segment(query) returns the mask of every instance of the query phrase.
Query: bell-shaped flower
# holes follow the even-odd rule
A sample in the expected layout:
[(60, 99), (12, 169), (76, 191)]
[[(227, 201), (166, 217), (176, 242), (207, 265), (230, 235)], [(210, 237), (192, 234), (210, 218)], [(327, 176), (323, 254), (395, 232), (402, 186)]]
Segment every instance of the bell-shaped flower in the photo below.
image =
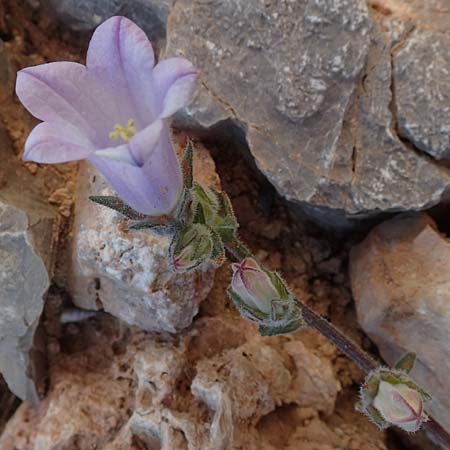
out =
[(427, 420), (424, 410), (422, 396), (418, 391), (404, 384), (392, 384), (386, 381), (381, 380), (379, 386), (377, 394), (373, 401), (373, 405), (378, 411), (386, 422), (399, 427), (408, 432), (414, 432), (418, 430), (423, 422)]
[(16, 93), (24, 106), (37, 118), (44, 122), (33, 129), (25, 145), (24, 159), (42, 163), (60, 163), (77, 160), (87, 159), (101, 172), (123, 200), (134, 209), (147, 215), (169, 214), (175, 207), (184, 188), (180, 167), (172, 144), (166, 119), (190, 101), (196, 86), (196, 71), (190, 62), (182, 58), (172, 58), (164, 60), (155, 65), (153, 49), (144, 32), (131, 21), (123, 17), (112, 17), (99, 26), (94, 33), (89, 45), (86, 65), (70, 62), (56, 62), (23, 69), (17, 75)]

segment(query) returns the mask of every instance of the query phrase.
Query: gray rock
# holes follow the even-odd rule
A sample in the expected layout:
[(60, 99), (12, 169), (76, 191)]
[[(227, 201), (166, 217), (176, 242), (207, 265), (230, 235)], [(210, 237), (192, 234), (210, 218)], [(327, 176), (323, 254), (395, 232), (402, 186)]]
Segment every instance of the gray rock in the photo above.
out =
[(37, 343), (36, 332), (44, 303), (44, 296), (49, 286), (49, 272), (52, 266), (53, 246), (53, 229), (56, 219), (53, 211), (38, 194), (33, 178), (20, 164), (4, 131), (0, 129), (0, 155), (2, 161), (0, 172), (0, 255), (0, 371), (12, 391), (21, 399), (36, 402), (38, 398), (36, 383), (41, 379), (44, 360)]
[(376, 227), (363, 242), (352, 250), (350, 260), (351, 285), (356, 304), (359, 323), (378, 346), (384, 359), (391, 365), (407, 351), (415, 352), (418, 356), (418, 361), (412, 373), (413, 378), (434, 397), (428, 406), (429, 412), (450, 432), (450, 400), (448, 394), (450, 387), (450, 339), (448, 331), (450, 327), (450, 240), (440, 234), (432, 220), (426, 214), (416, 214), (397, 217)]
[(398, 139), (392, 112), (390, 36), (382, 34), (369, 15), (365, 0), (335, 0), (327, 2), (312, 0), (267, 2), (235, 0), (225, 2), (207, 3), (201, 1), (179, 0), (173, 7), (169, 20), (167, 55), (182, 54), (191, 59), (200, 70), (202, 82), (197, 98), (178, 120), (183, 124), (198, 130), (216, 130), (218, 126), (233, 122), (241, 129), (258, 166), (281, 194), (321, 221), (339, 227), (348, 225), (351, 220), (377, 215), (381, 212), (423, 209), (448, 197), (450, 182), (449, 172)]
[(72, 0), (40, 0), (44, 7), (73, 30), (80, 31), (90, 31), (108, 18), (115, 15), (122, 15), (127, 17), (136, 22), (139, 26), (143, 28), (151, 40), (156, 43), (161, 43), (165, 38), (165, 25), (170, 6), (176, 1), (173, 0)]
[(448, 35), (424, 30), (416, 29), (396, 54), (394, 60), (395, 89), (398, 124), (400, 134), (412, 142), (418, 148), (438, 159), (450, 159), (450, 92), (449, 87), (450, 65), (450, 39)]
[[(95, 169), (85, 163), (81, 170), (75, 215), (73, 247), (73, 266), (70, 284), (74, 303), (79, 307), (94, 310), (103, 309), (128, 323), (150, 331), (176, 332), (190, 325), (201, 301), (205, 299), (213, 284), (214, 270), (209, 268), (192, 273), (177, 274), (172, 271), (167, 260), (170, 236), (161, 236), (149, 231), (136, 231), (128, 232), (123, 229), (123, 220), (118, 213), (89, 201), (88, 197), (92, 195), (113, 195), (114, 193)], [(205, 169), (205, 177), (216, 177), (212, 160), (205, 150), (203, 154), (198, 148), (197, 156), (201, 154), (204, 162), (196, 165)]]

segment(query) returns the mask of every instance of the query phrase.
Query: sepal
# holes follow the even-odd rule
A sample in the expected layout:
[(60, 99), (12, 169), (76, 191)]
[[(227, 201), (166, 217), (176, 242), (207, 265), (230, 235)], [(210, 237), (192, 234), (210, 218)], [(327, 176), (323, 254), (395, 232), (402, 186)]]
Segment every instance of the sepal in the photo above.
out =
[(181, 162), (182, 173), (183, 175), (184, 185), (186, 189), (191, 189), (193, 184), (193, 143), (190, 138), (187, 142)]
[(258, 324), (261, 335), (277, 335), (291, 332), (304, 325), (301, 308), (289, 291), (281, 277), (275, 272), (267, 271), (261, 268), (254, 258), (246, 257), (241, 263), (232, 265), (233, 271), (233, 278), (228, 293), (242, 315), (246, 318)]
[(136, 211), (129, 206), (125, 203), (118, 197), (114, 196), (90, 196), (89, 199), (94, 202), (107, 207), (116, 211), (128, 218), (132, 220), (144, 220), (151, 216), (145, 215)]
[(169, 256), (172, 266), (175, 271), (182, 272), (192, 271), (208, 261), (217, 266), (223, 263), (225, 253), (221, 239), (215, 232), (205, 225), (196, 223), (187, 226), (177, 231), (174, 236), (169, 251)]

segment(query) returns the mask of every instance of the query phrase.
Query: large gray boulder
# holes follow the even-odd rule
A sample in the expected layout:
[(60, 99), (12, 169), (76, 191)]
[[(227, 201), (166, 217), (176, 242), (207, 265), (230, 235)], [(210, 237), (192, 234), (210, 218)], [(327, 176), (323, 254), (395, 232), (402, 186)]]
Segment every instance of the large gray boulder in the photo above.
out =
[[(192, 60), (200, 70), (202, 85), (196, 100), (185, 112), (182, 122), (195, 129), (206, 130), (232, 122), (240, 129), (258, 166), (282, 195), (322, 222), (336, 227), (347, 226), (351, 221), (385, 212), (424, 209), (448, 197), (450, 178), (448, 169), (441, 166), (398, 136), (393, 105), (408, 102), (401, 84), (393, 97), (391, 57), (395, 57), (395, 74), (415, 72), (406, 66), (399, 43), (408, 38), (407, 27), (400, 24), (393, 31), (386, 26), (381, 27), (368, 10), (365, 0), (320, 1), (314, 0), (263, 2), (252, 0), (231, 0), (207, 4), (201, 1), (179, 0), (172, 9), (168, 24), (168, 55), (181, 54)], [(437, 102), (435, 96), (429, 95), (422, 99), (429, 106), (422, 110), (422, 117), (446, 104), (445, 96)], [(427, 61), (424, 46), (419, 50), (416, 45), (413, 49), (414, 66), (420, 66)], [(440, 118), (434, 128), (426, 127), (421, 133), (430, 137), (437, 127), (445, 128)], [(447, 82), (443, 68), (437, 70), (439, 87)], [(450, 39), (442, 34), (439, 45), (444, 48)], [(440, 61), (446, 55), (445, 50), (440, 50)], [(433, 122), (431, 114), (426, 123)], [(446, 115), (445, 108), (439, 117)]]
[(450, 159), (450, 91), (449, 87), (450, 73), (450, 39), (448, 35), (425, 30), (416, 29), (396, 55), (394, 59), (394, 76), (399, 133), (414, 144), (418, 148), (437, 159)]

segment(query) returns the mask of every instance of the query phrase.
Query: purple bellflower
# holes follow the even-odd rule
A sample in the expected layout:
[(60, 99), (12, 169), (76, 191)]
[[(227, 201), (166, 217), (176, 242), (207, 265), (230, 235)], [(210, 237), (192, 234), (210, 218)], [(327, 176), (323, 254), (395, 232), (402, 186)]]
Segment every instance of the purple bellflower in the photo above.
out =
[(24, 159), (41, 163), (60, 163), (77, 160), (87, 159), (101, 172), (122, 199), (134, 209), (144, 214), (154, 216), (170, 213), (175, 207), (182, 193), (183, 181), (179, 164), (170, 137), (167, 119), (179, 109), (188, 104), (196, 87), (196, 71), (190, 62), (182, 58), (172, 58), (164, 60), (155, 65), (153, 49), (144, 32), (131, 21), (123, 17), (112, 17), (99, 26), (94, 33), (89, 45), (86, 65), (70, 62), (55, 62), (22, 69), (17, 75), (16, 92), (23, 105), (37, 118), (44, 122), (34, 128), (26, 141)]

